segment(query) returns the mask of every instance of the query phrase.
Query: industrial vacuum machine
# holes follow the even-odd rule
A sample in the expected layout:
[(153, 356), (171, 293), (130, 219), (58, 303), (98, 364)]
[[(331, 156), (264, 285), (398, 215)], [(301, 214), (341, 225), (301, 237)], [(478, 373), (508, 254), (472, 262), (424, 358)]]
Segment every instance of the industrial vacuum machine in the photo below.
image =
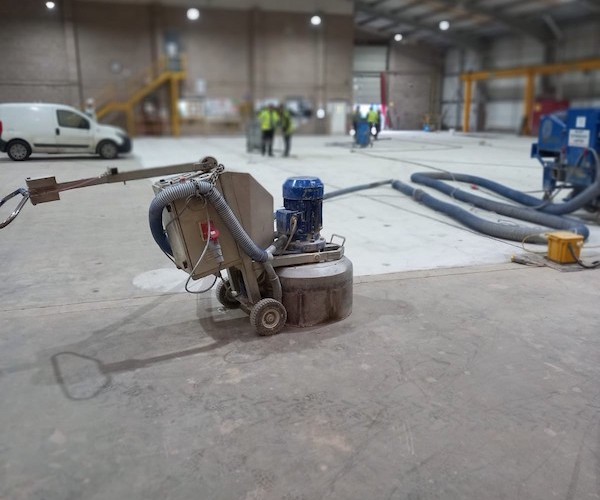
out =
[(551, 199), (561, 189), (571, 189), (569, 198), (573, 206), (570, 211), (581, 208), (594, 212), (600, 210), (600, 108), (572, 108), (567, 111), (544, 116), (540, 122), (538, 141), (532, 145), (531, 156), (539, 160), (543, 167), (543, 186), (545, 199)]
[(287, 325), (306, 327), (343, 319), (352, 312), (352, 263), (344, 255), (344, 238), (334, 235), (328, 243), (321, 235), (324, 185), (317, 177), (291, 177), (283, 185), (283, 207), (273, 213), (273, 198), (250, 174), (228, 171), (211, 156), (194, 165), (179, 165), (119, 173), (115, 168), (101, 176), (58, 184), (54, 177), (27, 180), (27, 188), (18, 189), (3, 199), (0, 206), (19, 193), (24, 197), (9, 217), (0, 226), (5, 227), (16, 217), (28, 199), (34, 204), (59, 200), (59, 192), (93, 185), (162, 176), (153, 185), (155, 196), (149, 210), (150, 230), (160, 249), (193, 280), (213, 275), (218, 300), (226, 308), (240, 308), (249, 314), (251, 323), (259, 335), (277, 334)]

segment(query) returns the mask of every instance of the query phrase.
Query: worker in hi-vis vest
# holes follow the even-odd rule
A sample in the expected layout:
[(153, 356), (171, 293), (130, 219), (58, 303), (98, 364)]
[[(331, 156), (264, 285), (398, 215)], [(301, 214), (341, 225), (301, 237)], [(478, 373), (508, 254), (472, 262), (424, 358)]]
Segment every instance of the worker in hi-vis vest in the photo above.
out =
[[(367, 120), (371, 129), (371, 132), (374, 136), (377, 140), (380, 129), (380, 115), (379, 111), (375, 110), (374, 106), (371, 106), (369, 111), (367, 115)], [(373, 133), (373, 127), (376, 130)]]
[(269, 156), (273, 156), (273, 143), (274, 133), (279, 121), (279, 116), (273, 104), (269, 104), (268, 107), (262, 109), (258, 115), (258, 119), (261, 127), (262, 137), (261, 150), (263, 157), (267, 151)]
[(284, 143), (284, 151), (283, 156), (288, 157), (290, 152), (291, 144), (291, 138), (294, 128), (291, 114), (289, 110), (282, 104), (279, 109), (279, 113), (280, 123), (283, 135)]

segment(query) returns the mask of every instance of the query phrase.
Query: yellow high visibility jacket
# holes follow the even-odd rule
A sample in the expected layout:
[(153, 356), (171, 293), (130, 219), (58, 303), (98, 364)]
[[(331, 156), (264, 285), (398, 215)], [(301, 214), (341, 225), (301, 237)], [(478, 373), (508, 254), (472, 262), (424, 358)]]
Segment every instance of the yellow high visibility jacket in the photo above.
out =
[(274, 130), (277, 126), (279, 122), (279, 113), (275, 110), (270, 110), (267, 108), (263, 109), (258, 115), (258, 119), (261, 126), (261, 130), (265, 131), (266, 130)]
[(288, 135), (292, 133), (294, 128), (292, 119), (291, 114), (288, 110), (284, 110), (280, 117), (281, 125), (282, 130), (285, 135)]
[(367, 115), (367, 121), (371, 124), (375, 124), (379, 122), (379, 115), (378, 111), (374, 110), (370, 110)]

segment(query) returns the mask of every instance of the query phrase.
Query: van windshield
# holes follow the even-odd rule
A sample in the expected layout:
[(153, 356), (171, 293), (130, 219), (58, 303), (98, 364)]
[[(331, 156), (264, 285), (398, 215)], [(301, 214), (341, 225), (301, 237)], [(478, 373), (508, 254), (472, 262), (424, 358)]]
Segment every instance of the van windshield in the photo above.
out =
[(76, 113), (70, 111), (64, 110), (57, 110), (57, 116), (58, 122), (61, 127), (77, 128), (82, 129), (90, 129), (90, 124), (88, 120), (80, 115)]

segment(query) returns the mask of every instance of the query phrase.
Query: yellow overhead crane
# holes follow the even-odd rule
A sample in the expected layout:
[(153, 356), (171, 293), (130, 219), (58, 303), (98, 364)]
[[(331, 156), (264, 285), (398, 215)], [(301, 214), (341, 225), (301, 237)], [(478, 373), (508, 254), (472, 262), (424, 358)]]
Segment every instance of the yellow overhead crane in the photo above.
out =
[(600, 59), (588, 59), (579, 61), (551, 64), (483, 71), (464, 73), (460, 76), (465, 85), (463, 116), (463, 132), (469, 132), (470, 128), (470, 117), (473, 88), (473, 82), (504, 78), (517, 78), (522, 77), (526, 78), (526, 82), (524, 96), (524, 108), (523, 113), (526, 118), (525, 127), (525, 133), (531, 133), (531, 118), (535, 97), (535, 77), (539, 75), (548, 75), (580, 71), (584, 72), (600, 70)]

